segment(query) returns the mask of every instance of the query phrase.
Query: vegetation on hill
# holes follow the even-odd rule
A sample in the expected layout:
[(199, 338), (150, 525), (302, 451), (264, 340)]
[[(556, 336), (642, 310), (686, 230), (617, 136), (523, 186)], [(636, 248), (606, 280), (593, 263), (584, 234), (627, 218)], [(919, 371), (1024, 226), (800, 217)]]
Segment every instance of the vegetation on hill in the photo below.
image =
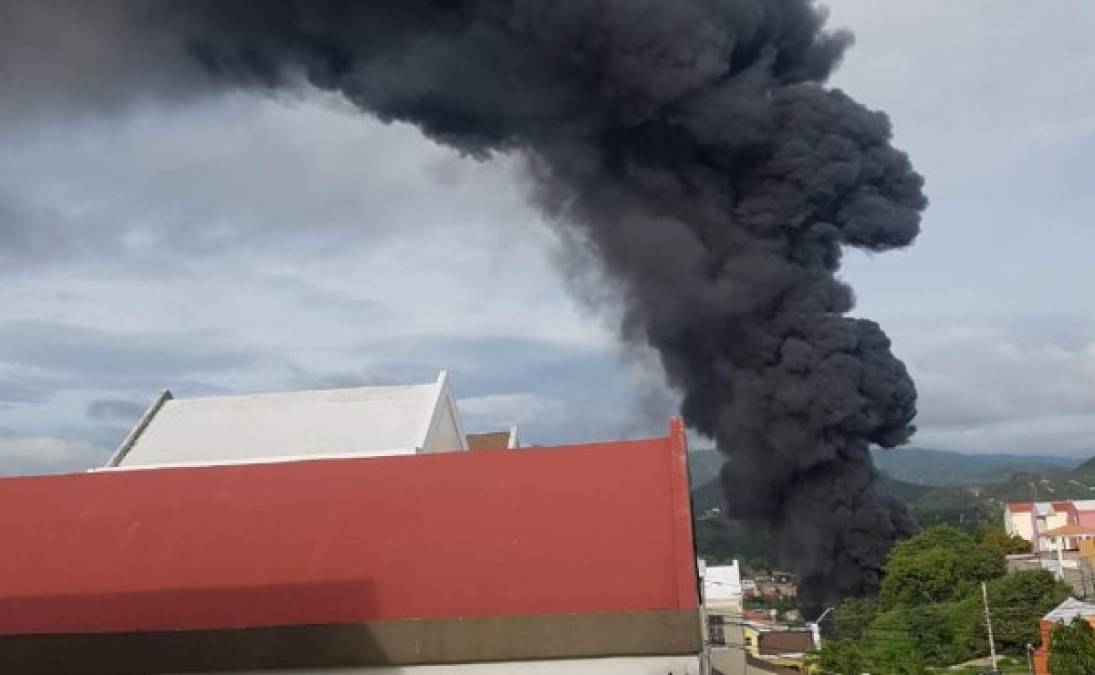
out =
[(1027, 644), (1038, 644), (1038, 619), (1068, 596), (1069, 589), (1043, 570), (1006, 574), (1003, 554), (992, 541), (980, 541), (965, 532), (949, 526), (935, 526), (895, 546), (887, 560), (880, 593), (877, 599), (850, 599), (834, 611), (833, 634), (815, 658), (822, 673), (857, 675), (865, 671), (918, 675), (932, 668), (964, 662), (988, 653), (979, 583), (986, 582), (997, 647), (999, 653), (1023, 655)]
[[(972, 533), (987, 526), (1001, 523), (1004, 503), (1020, 501), (1044, 501), (1074, 499), (1095, 499), (1095, 457), (1067, 471), (1056, 471), (1047, 474), (1029, 473), (1015, 473), (1003, 482), (954, 486), (926, 486), (899, 480), (882, 473), (880, 485), (882, 490), (906, 503), (922, 528), (945, 523)], [(725, 522), (713, 512), (722, 505), (722, 496), (716, 472), (722, 458), (712, 450), (691, 460), (693, 483), (693, 505), (696, 518), (697, 545), (700, 553), (713, 559), (744, 558), (772, 559), (763, 533), (752, 532)], [(695, 482), (705, 477), (705, 482)]]
[(704, 485), (718, 478), (719, 472), (725, 460), (725, 456), (714, 449), (698, 449), (688, 451), (688, 465), (693, 486)]
[(1075, 458), (1039, 455), (969, 454), (915, 447), (890, 450), (876, 450), (873, 454), (874, 461), (879, 470), (899, 481), (926, 486), (950, 486), (979, 485), (1008, 482), (1015, 474), (1053, 475), (1074, 469), (1081, 461)]

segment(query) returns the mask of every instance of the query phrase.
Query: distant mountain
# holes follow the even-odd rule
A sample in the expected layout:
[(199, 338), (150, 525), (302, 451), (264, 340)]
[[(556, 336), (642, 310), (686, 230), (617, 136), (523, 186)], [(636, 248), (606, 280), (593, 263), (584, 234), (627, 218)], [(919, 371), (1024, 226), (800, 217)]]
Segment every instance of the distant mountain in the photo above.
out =
[[(1048, 458), (1049, 469), (1045, 467), (1046, 457), (1020, 456), (1020, 463), (1014, 463), (1015, 456), (989, 455), (988, 465), (998, 458), (1005, 469), (1003, 480), (996, 471), (987, 473), (994, 480), (957, 485), (927, 485), (899, 479), (883, 471), (879, 485), (882, 491), (903, 501), (923, 528), (943, 522), (970, 530), (986, 524), (1001, 522), (1004, 503), (1019, 501), (1046, 501), (1076, 499), (1095, 499), (1095, 458), (1082, 462), (1056, 457)], [(689, 459), (693, 477), (692, 501), (696, 523), (696, 542), (699, 553), (716, 560), (738, 557), (749, 559), (771, 559), (768, 538), (763, 532), (727, 521), (711, 512), (722, 505), (721, 489), (717, 477), (717, 453)], [(919, 451), (923, 456), (940, 460), (939, 466), (959, 455), (956, 465), (963, 466), (966, 456), (940, 451)], [(1035, 460), (1026, 465), (1034, 470), (1019, 470), (1025, 460)], [(694, 479), (700, 476), (710, 476), (702, 484)], [(947, 472), (953, 469), (941, 468), (937, 472)]]
[(979, 484), (940, 486), (918, 486), (894, 480), (884, 475), (882, 488), (904, 500), (922, 526), (944, 523), (970, 528), (989, 523), (1001, 522), (1004, 504), (1009, 502), (1084, 499), (1095, 499), (1095, 457), (1065, 471), (1055, 468), (1048, 472), (1027, 471), (1013, 473), (1004, 481)]
[(1053, 475), (1066, 472), (1077, 467), (1081, 460), (1058, 456), (990, 454), (974, 455), (955, 452), (913, 447), (890, 450), (878, 450), (873, 453), (875, 464), (882, 471), (898, 481), (927, 486), (958, 486), (976, 484), (1006, 483), (1017, 474)]
[(700, 449), (688, 451), (688, 462), (693, 486), (699, 486), (707, 483), (718, 476), (725, 457), (715, 449)]
[[(873, 453), (875, 464), (883, 472), (896, 481), (925, 486), (951, 486), (984, 485), (1009, 482), (1014, 476), (1033, 474), (1041, 476), (1051, 476), (1065, 473), (1076, 468), (1082, 460), (1060, 456), (995, 454), (973, 455), (949, 451), (912, 447), (893, 450), (878, 450)], [(689, 452), (689, 464), (693, 485), (702, 485), (717, 477), (725, 457), (715, 449), (697, 449)]]

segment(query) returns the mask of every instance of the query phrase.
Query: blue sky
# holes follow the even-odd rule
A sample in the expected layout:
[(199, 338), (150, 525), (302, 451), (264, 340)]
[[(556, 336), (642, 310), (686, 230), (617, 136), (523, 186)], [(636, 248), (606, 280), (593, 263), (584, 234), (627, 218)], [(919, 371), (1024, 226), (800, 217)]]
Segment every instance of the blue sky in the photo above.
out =
[[(75, 470), (101, 463), (154, 392), (166, 386), (182, 396), (434, 379), (436, 370), (447, 367), (471, 429), (523, 426), (525, 441), (545, 443), (660, 433), (674, 404), (649, 353), (619, 346), (611, 291), (594, 296), (573, 266), (564, 264), (557, 233), (524, 203), (522, 178), (512, 158), (482, 163), (456, 156), (403, 125), (386, 126), (360, 115), (337, 99), (312, 92), (276, 100), (237, 93), (186, 100), (139, 101), (33, 113), (15, 100), (0, 103), (0, 473)], [(1095, 271), (1090, 230), (1095, 190), (1095, 5), (1078, 1), (1036, 5), (1015, 0), (833, 0), (830, 24), (851, 27), (858, 39), (834, 82), (868, 105), (890, 113), (898, 141), (926, 178), (931, 204), (919, 242), (907, 251), (871, 256), (850, 252), (842, 275), (857, 288), (860, 314), (881, 321), (916, 378), (921, 395), (918, 444), (970, 452), (1029, 452), (1085, 456), (1095, 453)]]

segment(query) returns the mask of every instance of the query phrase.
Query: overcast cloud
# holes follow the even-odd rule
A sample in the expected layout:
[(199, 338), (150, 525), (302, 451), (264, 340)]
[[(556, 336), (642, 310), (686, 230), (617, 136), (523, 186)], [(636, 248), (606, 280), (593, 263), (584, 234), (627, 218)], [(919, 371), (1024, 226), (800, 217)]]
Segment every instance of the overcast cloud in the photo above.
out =
[[(674, 402), (649, 355), (618, 346), (611, 302), (588, 303), (570, 267), (557, 265), (561, 245), (551, 227), (524, 204), (521, 177), (512, 158), (483, 163), (458, 157), (402, 125), (386, 126), (358, 114), (337, 99), (313, 93), (277, 100), (236, 93), (183, 100), (118, 102), (67, 110), (63, 101), (34, 101), (47, 115), (8, 104), (0, 123), (0, 473), (76, 470), (102, 462), (159, 388), (169, 387), (179, 396), (430, 380), (447, 367), (471, 431), (522, 425), (524, 441), (546, 443), (659, 433)], [(1095, 453), (1095, 277), (1089, 228), (1095, 200), (1095, 6), (1081, 1), (1036, 5), (1016, 0), (833, 0), (832, 24), (852, 27), (858, 39), (835, 83), (893, 118), (899, 142), (927, 179), (931, 203), (919, 243), (906, 252), (848, 258), (845, 273), (860, 297), (858, 313), (882, 321), (918, 382), (921, 398), (919, 445), (975, 452)]]

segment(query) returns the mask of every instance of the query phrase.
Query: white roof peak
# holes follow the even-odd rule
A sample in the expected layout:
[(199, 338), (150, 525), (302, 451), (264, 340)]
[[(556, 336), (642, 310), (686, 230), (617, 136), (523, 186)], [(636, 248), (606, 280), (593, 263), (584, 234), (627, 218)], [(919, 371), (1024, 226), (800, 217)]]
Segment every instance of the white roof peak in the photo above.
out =
[(359, 456), (466, 450), (467, 444), (446, 371), (440, 371), (434, 383), (373, 386), (177, 399), (167, 390), (160, 392), (106, 466), (124, 468), (176, 465), (242, 463), (336, 456)]
[(1068, 625), (1076, 618), (1084, 618), (1095, 616), (1095, 605), (1078, 600), (1070, 596), (1058, 606), (1045, 615), (1044, 619), (1055, 622), (1059, 622)]

